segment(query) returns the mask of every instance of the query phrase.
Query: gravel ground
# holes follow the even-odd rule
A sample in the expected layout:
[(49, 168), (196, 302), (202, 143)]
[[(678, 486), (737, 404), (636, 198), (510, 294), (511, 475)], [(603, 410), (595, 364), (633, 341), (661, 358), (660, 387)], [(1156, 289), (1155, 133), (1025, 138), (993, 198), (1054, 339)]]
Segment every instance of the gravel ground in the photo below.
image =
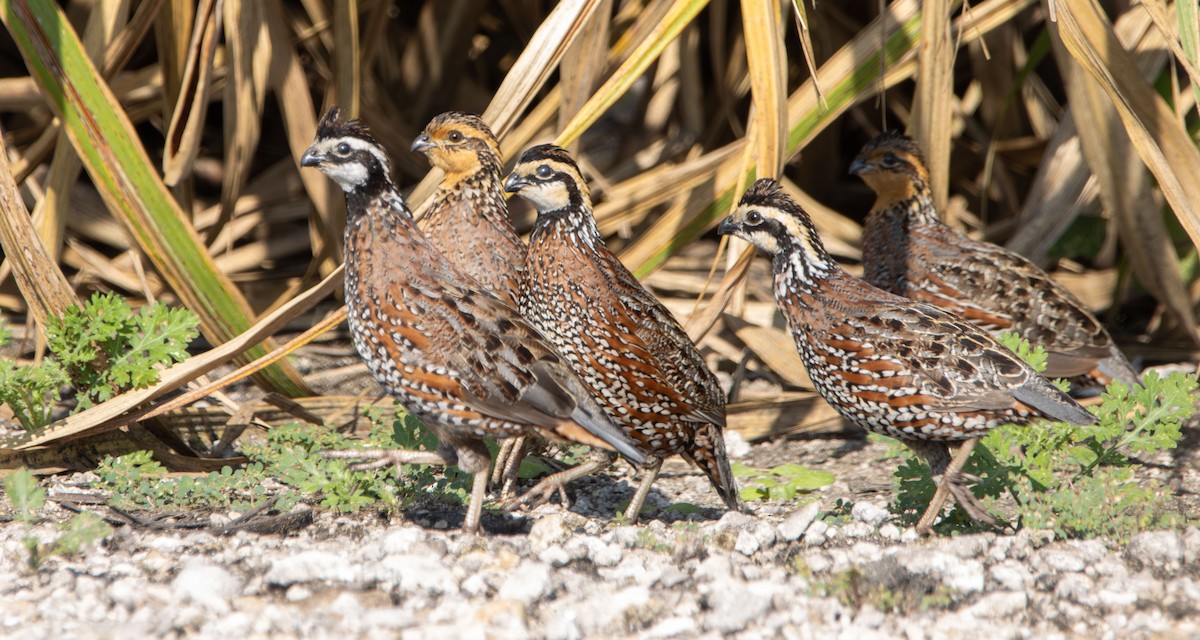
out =
[[(737, 447), (752, 465), (765, 466), (780, 458), (835, 469), (839, 479), (807, 506), (754, 505), (754, 515), (725, 513), (704, 479), (681, 462), (669, 462), (650, 505), (687, 501), (704, 507), (690, 517), (668, 512), (637, 526), (623, 526), (610, 516), (631, 491), (631, 477), (622, 469), (578, 483), (570, 512), (555, 503), (513, 516), (492, 512), (483, 519), (490, 536), (473, 538), (449, 530), (462, 518), (460, 511), (428, 504), (388, 519), (375, 514), (337, 515), (301, 507), (287, 519), (293, 529), (287, 534), (224, 533), (230, 514), (213, 514), (206, 530), (123, 528), (76, 558), (51, 557), (36, 571), (24, 566), (23, 526), (11, 522), (0, 527), (0, 636), (8, 638), (251, 637), (555, 638), (612, 637), (677, 638), (875, 638), (1200, 638), (1200, 528), (1141, 534), (1124, 546), (1097, 541), (1054, 541), (1048, 532), (1022, 530), (1010, 537), (990, 533), (918, 540), (911, 530), (896, 525), (886, 509), (891, 479), (880, 463), (883, 444), (835, 439)], [(821, 518), (839, 497), (855, 501), (850, 514), (834, 526)], [(45, 541), (57, 534), (52, 523), (34, 528)]]

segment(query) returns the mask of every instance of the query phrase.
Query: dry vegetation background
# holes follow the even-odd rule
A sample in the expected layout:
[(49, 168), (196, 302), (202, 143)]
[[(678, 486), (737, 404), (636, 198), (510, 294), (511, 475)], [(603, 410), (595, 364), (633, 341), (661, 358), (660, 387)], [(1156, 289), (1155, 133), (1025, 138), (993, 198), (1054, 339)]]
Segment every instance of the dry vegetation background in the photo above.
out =
[[(168, 300), (198, 313), (206, 343), (194, 345), (193, 358), (164, 372), (161, 382), (76, 414), (8, 448), (7, 465), (55, 466), (106, 452), (96, 436), (142, 420), (125, 438), (137, 438), (177, 469), (202, 469), (229, 462), (180, 445), (171, 428), (189, 423), (179, 408), (248, 373), (269, 402), (239, 402), (220, 394), (206, 418), (219, 425), (301, 418), (336, 423), (350, 401), (315, 393), (306, 361), (283, 356), (307, 342), (345, 340), (338, 327), (342, 197), (324, 177), (296, 165), (323, 110), (335, 104), (362, 118), (393, 154), (396, 179), (418, 211), (437, 180), (408, 144), (432, 116), (449, 108), (482, 113), (498, 134), (508, 159), (530, 144), (552, 140), (572, 147), (592, 178), (600, 227), (623, 260), (662, 295), (703, 345), (715, 369), (778, 383), (788, 392), (732, 406), (731, 425), (753, 438), (832, 423), (830, 411), (814, 398), (787, 336), (777, 328), (763, 262), (709, 234), (753, 176), (776, 175), (811, 212), (831, 249), (851, 267), (857, 262), (861, 222), (873, 198), (846, 170), (862, 144), (884, 127), (910, 130), (928, 152), (936, 192), (954, 224), (1046, 264), (1108, 321), (1129, 355), (1149, 363), (1196, 358), (1197, 248), (1200, 243), (1200, 153), (1196, 145), (1200, 35), (1195, 1), (1008, 0), (782, 3), (718, 0), (301, 0), (141, 0), (0, 1), (0, 123), (4, 132), (0, 162), (0, 312), (18, 328), (17, 358), (39, 358), (42, 320), (98, 290), (115, 290), (133, 301)], [(204, 375), (223, 365), (253, 363), (221, 380)], [(70, 454), (58, 446), (86, 436), (94, 448)], [(530, 214), (513, 201), (519, 228), (528, 229)]]

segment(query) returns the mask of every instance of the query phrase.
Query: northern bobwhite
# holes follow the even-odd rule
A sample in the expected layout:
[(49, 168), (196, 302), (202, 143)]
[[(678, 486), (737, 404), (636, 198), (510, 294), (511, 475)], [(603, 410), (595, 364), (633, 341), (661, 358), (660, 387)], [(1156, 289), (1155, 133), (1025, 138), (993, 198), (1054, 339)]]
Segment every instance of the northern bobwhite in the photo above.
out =
[(421, 134), (414, 139), (411, 149), (425, 154), (432, 164), (445, 172), (431, 206), (421, 222), (421, 227), (431, 242), (452, 264), (513, 306), (517, 304), (520, 280), (526, 257), (526, 248), (510, 221), (502, 180), (502, 160), (496, 138), (485, 122), (477, 116), (460, 112), (446, 112), (432, 119)]
[(302, 155), (301, 166), (317, 168), (344, 189), (347, 205), (345, 285), (349, 327), (355, 347), (381, 385), (438, 436), (439, 446), (435, 452), (404, 451), (336, 452), (336, 457), (375, 458), (374, 467), (385, 463), (454, 464), (476, 477), (463, 529), (472, 533), (478, 530), (490, 456), (481, 439), (514, 437), (535, 431), (552, 438), (613, 449), (635, 459), (644, 457), (590, 396), (586, 387), (518, 311), (452, 266), (417, 227), (399, 191), (391, 181), (388, 156), (362, 123), (341, 121), (336, 107), (321, 119), (314, 144)]
[[(724, 398), (716, 379), (678, 322), (639, 282), (605, 246), (594, 220), (589, 188), (569, 153), (556, 145), (542, 145), (526, 150), (504, 185), (532, 203), (538, 213), (531, 236), (520, 301), (521, 313), (548, 337), (612, 417), (648, 458), (643, 478), (625, 515), (635, 521), (665, 458), (677, 453), (699, 467), (708, 477), (727, 507), (740, 510), (738, 494), (726, 455), (722, 431), (725, 424)], [(610, 459), (595, 461), (546, 480), (529, 495), (537, 495), (555, 484), (589, 473), (610, 463)]]
[[(975, 521), (997, 524), (968, 489), (961, 470), (977, 438), (1001, 424), (1024, 424), (1039, 416), (1080, 424), (1095, 423), (1094, 417), (983, 330), (931, 305), (912, 301), (881, 290), (843, 270), (826, 251), (807, 213), (783, 192), (776, 181), (761, 178), (744, 194), (736, 210), (719, 227), (717, 231), (747, 239), (773, 258), (774, 293), (815, 388), (845, 419), (870, 431), (898, 438), (930, 465), (939, 489), (916, 529), (927, 534), (950, 493)], [(963, 443), (952, 457), (949, 443)]]
[(1034, 345), (1041, 345), (1048, 353), (1046, 376), (1069, 378), (1076, 387), (1103, 386), (1114, 378), (1132, 386), (1139, 383), (1138, 373), (1120, 351), (1105, 328), (1082, 303), (1044, 271), (1016, 253), (996, 245), (975, 240), (944, 223), (935, 209), (923, 154), (912, 139), (897, 132), (886, 132), (868, 143), (849, 169), (873, 189), (878, 197), (867, 218), (863, 234), (864, 278), (879, 288), (904, 297), (938, 306), (991, 332), (1014, 331)]
[[(498, 143), (492, 131), (479, 116), (452, 111), (436, 116), (413, 141), (410, 150), (422, 152), (444, 175), (429, 210), (421, 221), (422, 228), (433, 245), (455, 266), (515, 308), (527, 249), (510, 221), (501, 175), (502, 160)], [(522, 436), (504, 440), (497, 457), (493, 481), (503, 481), (502, 498), (510, 493), (515, 481), (526, 439)]]

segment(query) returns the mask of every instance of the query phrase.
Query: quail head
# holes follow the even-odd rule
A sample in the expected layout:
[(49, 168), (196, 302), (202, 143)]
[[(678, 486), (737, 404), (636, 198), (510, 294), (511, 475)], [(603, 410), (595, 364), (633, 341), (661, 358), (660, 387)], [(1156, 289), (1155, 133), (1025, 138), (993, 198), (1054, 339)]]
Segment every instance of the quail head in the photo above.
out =
[[(736, 210), (719, 227), (717, 231), (746, 239), (771, 256), (775, 296), (817, 392), (848, 421), (868, 430), (900, 439), (929, 464), (939, 486), (937, 494), (917, 526), (919, 532), (928, 534), (948, 495), (952, 495), (972, 518), (992, 525), (996, 523), (968, 489), (961, 469), (976, 439), (1004, 423), (1024, 424), (1039, 416), (1081, 424), (1094, 423), (1094, 417), (983, 330), (939, 308), (889, 294), (844, 271), (826, 251), (807, 213), (771, 179), (760, 179), (744, 194)], [(952, 457), (950, 442), (963, 444)]]
[[(456, 267), (479, 282), (483, 287), (515, 307), (526, 253), (525, 246), (511, 223), (501, 175), (502, 158), (497, 140), (488, 125), (477, 115), (452, 111), (436, 116), (414, 140), (410, 149), (424, 153), (433, 165), (443, 171), (443, 177), (421, 224), (431, 243)], [(525, 444), (525, 436), (504, 440), (496, 460), (493, 481), (502, 482), (501, 497), (507, 497), (514, 487)]]

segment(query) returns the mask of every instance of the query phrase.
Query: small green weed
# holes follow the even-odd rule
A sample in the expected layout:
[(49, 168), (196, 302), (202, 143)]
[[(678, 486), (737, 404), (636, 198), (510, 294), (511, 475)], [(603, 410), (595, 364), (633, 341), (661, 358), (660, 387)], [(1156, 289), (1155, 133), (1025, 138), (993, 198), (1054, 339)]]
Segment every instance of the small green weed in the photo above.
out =
[(733, 476), (740, 478), (742, 486), (739, 495), (744, 501), (767, 500), (775, 502), (791, 502), (798, 493), (807, 493), (832, 483), (836, 479), (834, 475), (825, 471), (811, 469), (797, 464), (784, 464), (768, 469), (757, 469), (735, 462), (732, 467)]
[[(1130, 456), (1152, 454), (1175, 447), (1181, 436), (1181, 424), (1195, 413), (1196, 376), (1175, 373), (1162, 379), (1154, 371), (1143, 375), (1144, 386), (1131, 389), (1117, 381), (1108, 386), (1101, 404), (1093, 410), (1099, 420), (1096, 425), (1077, 425), (1044, 421), (1028, 426), (1008, 426), (996, 429), (980, 441), (965, 471), (982, 479), (974, 485), (975, 494), (994, 499), (1008, 493), (1015, 497), (1019, 518), (1024, 526), (1054, 530), (1059, 538), (1108, 536), (1120, 544), (1142, 530), (1177, 526), (1186, 521), (1181, 514), (1170, 512), (1170, 492), (1155, 481), (1137, 480), (1139, 466)], [(935, 491), (926, 465), (910, 457), (896, 472), (900, 490), (893, 509), (906, 519), (915, 519)], [(1004, 343), (1040, 370), (1044, 365), (1045, 353), (1012, 336), (1005, 336)], [(941, 527), (953, 529), (970, 528), (970, 521), (957, 507)]]
[(160, 303), (145, 306), (135, 313), (124, 300), (115, 294), (97, 293), (81, 307), (72, 307), (60, 318), (52, 318), (46, 325), (47, 345), (52, 355), (39, 364), (19, 366), (8, 360), (0, 361), (0, 403), (8, 405), (19, 422), (28, 430), (35, 431), (49, 423), (54, 406), (60, 399), (60, 389), (70, 383), (77, 391), (78, 411), (130, 389), (145, 387), (158, 381), (158, 367), (181, 361), (187, 357), (186, 346), (197, 334), (198, 318), (185, 308), (171, 309)]
[(289, 424), (269, 431), (264, 441), (246, 444), (245, 451), (251, 462), (240, 468), (227, 467), (204, 475), (171, 475), (145, 450), (114, 458), (107, 456), (95, 470), (100, 479), (96, 486), (112, 493), (111, 505), (123, 508), (150, 509), (175, 508), (217, 508), (247, 510), (269, 498), (265, 482), (271, 478), (282, 486), (274, 495), (278, 510), (287, 510), (302, 500), (318, 500), (321, 507), (342, 512), (355, 512), (363, 508), (380, 507), (394, 511), (420, 493), (431, 493), (461, 504), (467, 500), (471, 478), (455, 469), (433, 469), (425, 465), (408, 466), (400, 479), (390, 467), (351, 472), (352, 461), (324, 457), (318, 452), (328, 449), (352, 449), (359, 446), (416, 449), (436, 446), (436, 440), (425, 434), (418, 420), (398, 414), (389, 424), (372, 429), (365, 443), (352, 441), (335, 432), (302, 424)]
[(26, 551), (26, 564), (36, 570), (47, 556), (54, 555), (70, 556), (77, 553), (84, 547), (109, 535), (113, 529), (95, 514), (88, 512), (77, 513), (65, 522), (58, 524), (59, 535), (50, 542), (44, 545), (32, 532), (32, 528), (40, 519), (39, 513), (46, 505), (46, 493), (29, 470), (23, 468), (8, 476), (4, 482), (5, 493), (13, 508), (15, 519), (25, 526), (24, 544)]

